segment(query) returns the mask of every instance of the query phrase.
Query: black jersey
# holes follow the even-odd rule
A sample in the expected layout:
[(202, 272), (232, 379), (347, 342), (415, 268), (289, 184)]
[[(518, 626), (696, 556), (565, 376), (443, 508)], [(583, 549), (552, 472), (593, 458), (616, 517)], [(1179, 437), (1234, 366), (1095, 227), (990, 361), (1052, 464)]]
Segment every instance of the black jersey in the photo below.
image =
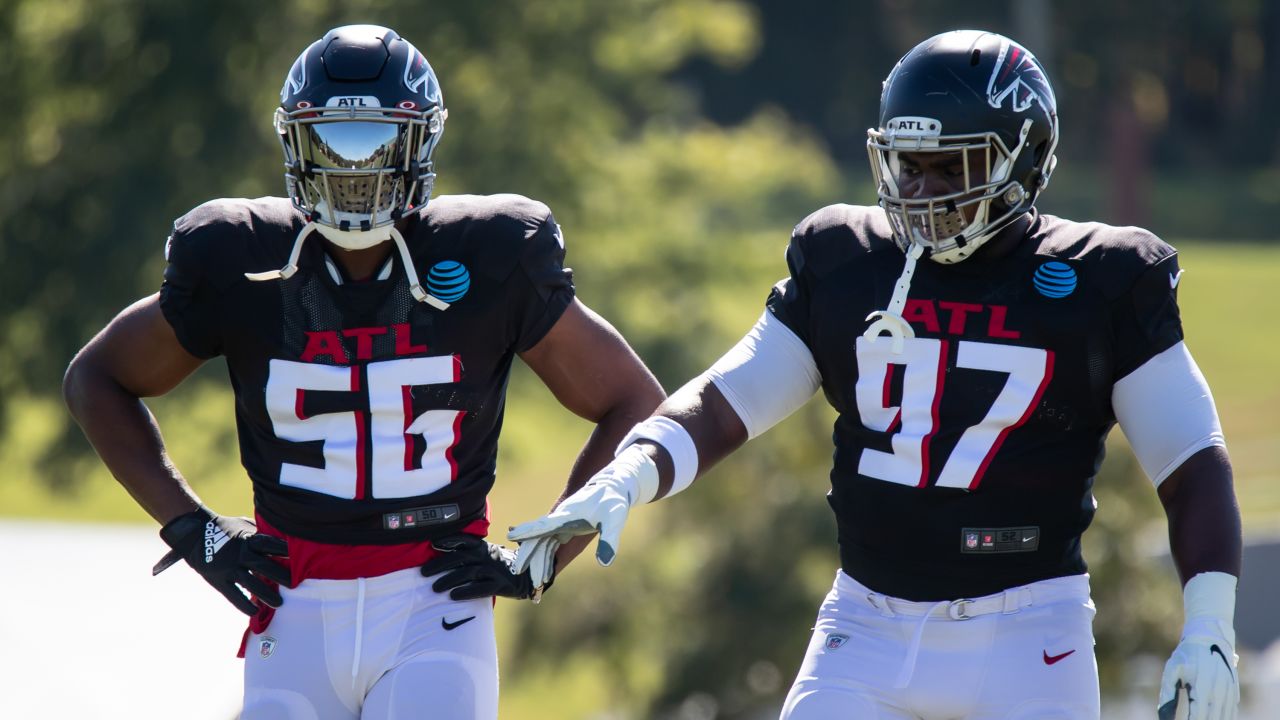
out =
[(285, 198), (218, 200), (198, 207), (175, 223), (159, 302), (183, 347), (200, 358), (225, 355), (234, 392), (241, 460), (253, 482), (256, 512), (284, 533), (314, 541), (347, 544), (385, 544), (415, 541), (455, 531), (482, 515), (493, 480), (507, 384), (513, 355), (535, 346), (571, 303), (574, 291), (559, 229), (546, 206), (516, 195), (438, 197), (409, 219), (404, 235), (423, 287), (450, 306), (443, 311), (413, 299), (398, 252), (373, 280), (346, 282), (317, 234), (305, 242), (297, 273), (285, 280), (251, 281), (244, 275), (283, 267), (305, 219)]
[(1183, 338), (1175, 294), (1178, 269), (1175, 250), (1144, 230), (1030, 215), (1008, 231), (1025, 236), (1009, 254), (992, 259), (979, 256), (957, 265), (918, 262), (903, 315), (916, 333), (896, 355), (887, 337), (872, 343), (863, 337), (869, 312), (885, 309), (905, 263), (881, 209), (840, 205), (820, 209), (796, 227), (786, 256), (791, 276), (773, 289), (767, 307), (809, 347), (821, 376), (825, 397), (838, 412), (830, 503), (836, 514), (842, 566), (849, 575), (879, 592), (917, 601), (979, 596), (1042, 579), (1085, 572), (1079, 539), (1095, 513), (1091, 484), (1103, 458), (1105, 437), (1116, 420), (1110, 403), (1113, 383)]

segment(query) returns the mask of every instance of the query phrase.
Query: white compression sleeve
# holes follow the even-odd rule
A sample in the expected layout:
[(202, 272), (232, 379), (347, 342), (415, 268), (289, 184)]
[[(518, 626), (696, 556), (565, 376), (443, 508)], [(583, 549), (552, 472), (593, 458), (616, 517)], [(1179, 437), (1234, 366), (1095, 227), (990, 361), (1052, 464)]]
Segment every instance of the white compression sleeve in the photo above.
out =
[(1225, 441), (1210, 389), (1184, 343), (1180, 342), (1150, 359), (1113, 386), (1112, 403), (1116, 418), (1146, 474), (1156, 486), (1193, 454), (1206, 447), (1217, 446), (1225, 447)]
[(748, 439), (755, 438), (804, 405), (821, 386), (821, 377), (809, 349), (792, 330), (766, 310), (747, 334), (702, 375), (714, 383), (742, 421), (748, 433)]

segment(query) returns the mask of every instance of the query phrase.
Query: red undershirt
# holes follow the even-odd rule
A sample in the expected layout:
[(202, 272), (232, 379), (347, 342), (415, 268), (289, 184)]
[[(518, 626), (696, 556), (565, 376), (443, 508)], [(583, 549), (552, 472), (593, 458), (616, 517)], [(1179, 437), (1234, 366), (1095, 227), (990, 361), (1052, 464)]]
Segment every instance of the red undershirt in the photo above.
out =
[[(374, 577), (422, 565), (438, 553), (427, 541), (390, 545), (349, 545), (321, 543), (287, 535), (274, 527), (260, 515), (256, 515), (258, 532), (284, 539), (288, 545), (288, 559), (279, 561), (290, 568), (291, 588), (308, 579), (324, 579), (345, 580)], [(245, 647), (250, 633), (260, 634), (265, 631), (274, 615), (275, 609), (259, 602), (259, 611), (250, 619), (237, 656), (244, 658)], [(485, 537), (489, 528), (489, 512), (486, 504), (485, 516), (475, 520), (462, 529), (462, 533)]]

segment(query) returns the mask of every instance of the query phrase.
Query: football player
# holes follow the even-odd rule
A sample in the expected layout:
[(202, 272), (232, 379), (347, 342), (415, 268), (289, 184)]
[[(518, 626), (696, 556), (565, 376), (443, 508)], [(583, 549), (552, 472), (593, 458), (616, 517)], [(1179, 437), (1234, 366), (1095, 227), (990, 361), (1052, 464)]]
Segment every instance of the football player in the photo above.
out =
[[(251, 619), (241, 651), (246, 657), (243, 718), (337, 719), (411, 717), (458, 719), (497, 717), (498, 679), (492, 598), (529, 598), (546, 585), (512, 569), (514, 553), (484, 541), (510, 365), (518, 354), (567, 409), (597, 424), (569, 478), (566, 495), (607, 462), (616, 443), (666, 395), (616, 330), (576, 299), (570, 271), (563, 267), (564, 238), (547, 205), (516, 195), (432, 197), (433, 156), (447, 117), (436, 76), (422, 53), (389, 28), (350, 25), (333, 29), (298, 55), (283, 85), (274, 123), (284, 150), (287, 198), (215, 199), (178, 218), (168, 241), (162, 289), (125, 309), (76, 356), (64, 381), (69, 406), (109, 469), (157, 522), (170, 551), (154, 569), (155, 573), (182, 558)], [(169, 460), (157, 425), (140, 398), (165, 394), (210, 358), (224, 356), (231, 378), (242, 462), (253, 484), (255, 520), (225, 516), (204, 505)]]
[(1240, 522), (1224, 440), (1209, 388), (1184, 343), (1176, 297), (1181, 274), (1175, 250), (1144, 229), (1069, 221), (1037, 212), (1033, 205), (1054, 171), (1059, 119), (1053, 90), (1041, 65), (1023, 46), (997, 34), (962, 30), (931, 37), (904, 56), (884, 81), (878, 127), (869, 130), (868, 148), (880, 206), (832, 205), (796, 225), (786, 256), (790, 276), (774, 287), (760, 319), (736, 347), (676, 393), (621, 443), (616, 459), (547, 516), (514, 528), (509, 537), (521, 542), (517, 568), (531, 567), (535, 584), (549, 577), (556, 544), (598, 529), (598, 559), (611, 562), (629, 507), (678, 492), (729, 453), (802, 406), (819, 388), (838, 413), (829, 503), (836, 514), (841, 567), (817, 617), (810, 645), (781, 715), (792, 720), (863, 718), (1097, 719), (1100, 712), (1089, 583), (1080, 540), (1096, 509), (1091, 489), (1111, 426), (1120, 424), (1167, 511), (1172, 552), (1185, 587), (1183, 636), (1164, 672), (1158, 703), (1168, 704), (1179, 687), (1188, 688), (1191, 718), (1234, 718), (1239, 695), (1232, 620), (1241, 549)]

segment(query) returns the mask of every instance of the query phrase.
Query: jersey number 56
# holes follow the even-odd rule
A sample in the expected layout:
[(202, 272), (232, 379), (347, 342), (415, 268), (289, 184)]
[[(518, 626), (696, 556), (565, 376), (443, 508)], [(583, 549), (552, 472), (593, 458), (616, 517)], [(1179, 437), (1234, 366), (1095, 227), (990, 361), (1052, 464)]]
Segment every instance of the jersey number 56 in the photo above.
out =
[[(430, 409), (414, 417), (410, 395), (414, 386), (453, 383), (459, 380), (459, 364), (452, 355), (396, 359), (351, 366), (337, 366), (272, 359), (266, 389), (266, 404), (276, 437), (292, 442), (323, 441), (323, 468), (282, 462), (279, 483), (346, 499), (363, 499), (369, 486), (373, 498), (413, 497), (428, 494), (449, 485), (458, 473), (451, 449), (457, 444), (463, 411)], [(304, 396), (309, 390), (366, 394), (368, 411), (352, 410), (307, 416), (304, 412)], [(421, 437), (427, 449), (415, 468), (414, 436)], [(362, 370), (368, 387), (362, 387)]]

